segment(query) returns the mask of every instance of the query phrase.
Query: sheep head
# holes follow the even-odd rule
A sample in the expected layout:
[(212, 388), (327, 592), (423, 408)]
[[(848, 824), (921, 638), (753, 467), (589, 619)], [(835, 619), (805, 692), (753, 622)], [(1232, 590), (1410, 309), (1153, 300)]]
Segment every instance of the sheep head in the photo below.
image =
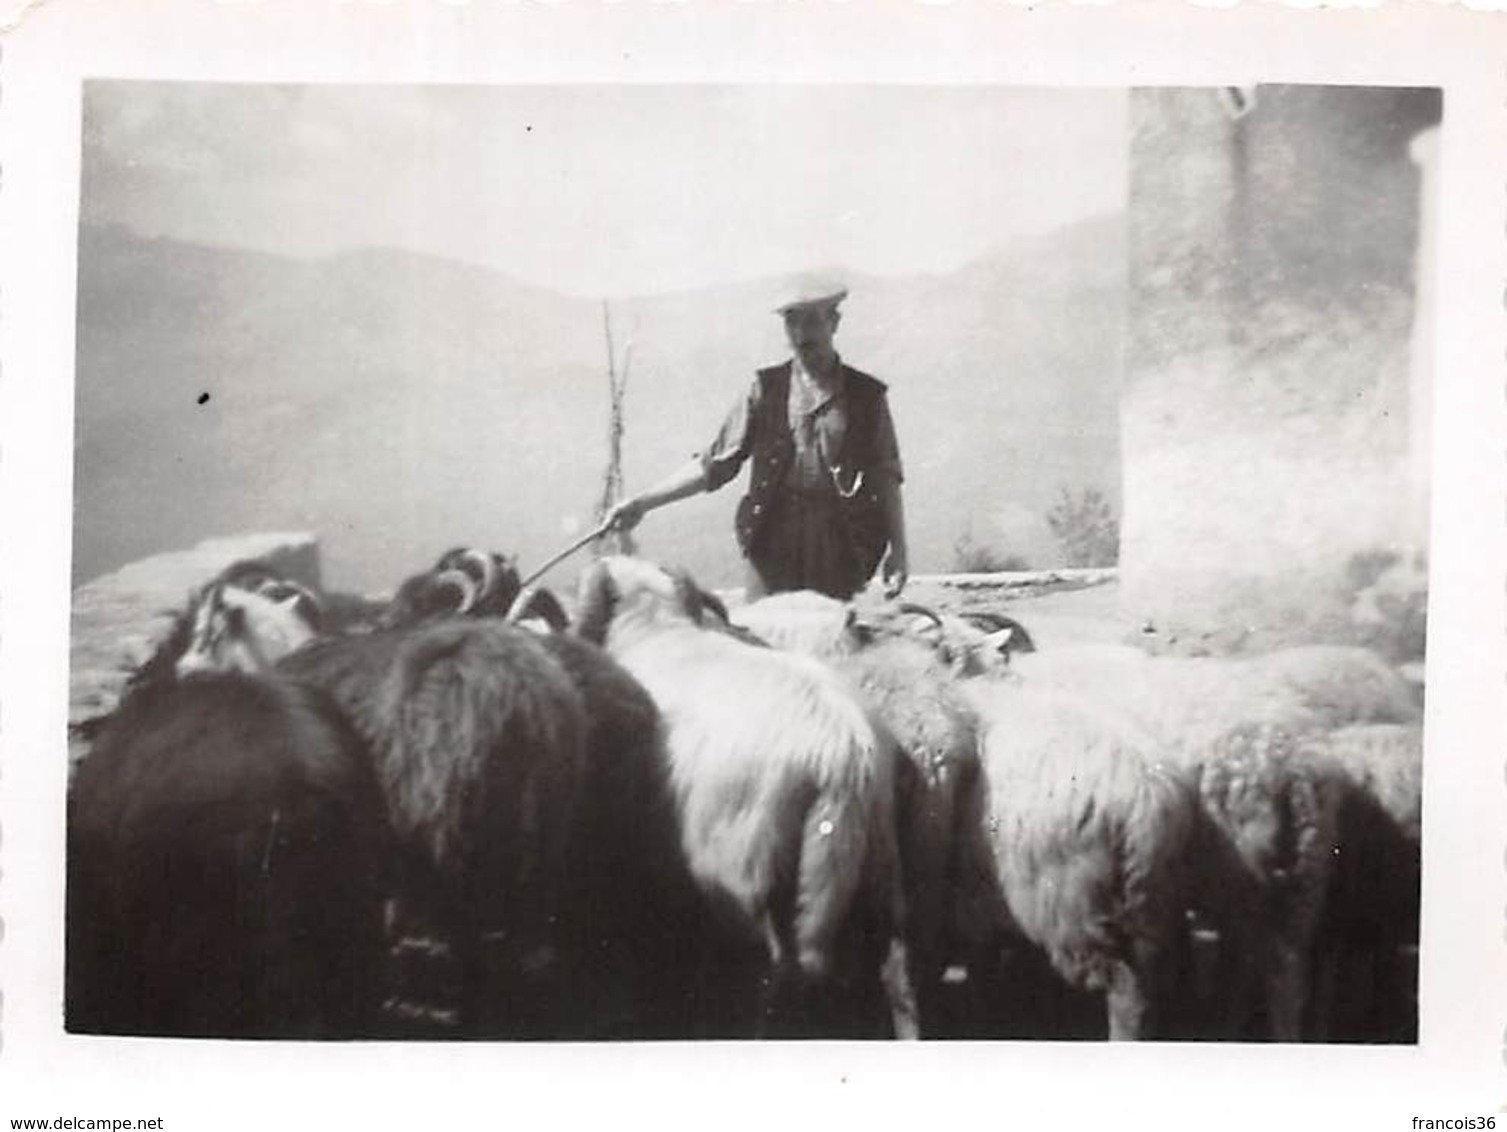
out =
[(293, 583), (276, 578), (253, 589), (223, 582), (213, 583), (200, 593), (192, 612), (191, 627), (184, 650), (176, 660), (175, 673), (180, 677), (202, 672), (241, 672), (251, 674), (267, 671), (281, 659), (319, 635), (318, 617), (310, 617), (310, 610), (317, 607), (310, 593)]
[(700, 588), (685, 571), (669, 570), (645, 560), (623, 556), (604, 556), (583, 572), (578, 587), (578, 615), (576, 631), (583, 638), (607, 645), (644, 633), (671, 627), (710, 627), (718, 617), (726, 625), (726, 609), (715, 596)]
[[(216, 600), (216, 594), (227, 587), (239, 593), (258, 595), (283, 611), (280, 615), (301, 620), (308, 631), (322, 632), (325, 616), (323, 606), (311, 591), (287, 579), (260, 560), (241, 560), (230, 565), (212, 580), (192, 593), (181, 610), (163, 612), (174, 621), (172, 626), (147, 659), (132, 667), (124, 688), (126, 695), (160, 683), (175, 680), (179, 674), (179, 662), (189, 650), (203, 651), (205, 606)], [(214, 663), (204, 664), (205, 656), (188, 661), (187, 670), (215, 667)]]
[(895, 606), (887, 619), (881, 620), (881, 630), (919, 640), (931, 647), (940, 659), (958, 676), (967, 677), (999, 673), (1008, 669), (1012, 652), (1034, 651), (1034, 644), (1017, 621), (991, 613), (956, 615), (940, 613), (925, 606), (907, 602)]
[(738, 610), (734, 622), (774, 646), (817, 656), (832, 657), (852, 654), (873, 640), (873, 625), (862, 619), (854, 607), (823, 594), (812, 591), (795, 591), (764, 597)]
[(407, 627), (450, 616), (462, 616), (472, 611), (478, 600), (478, 586), (470, 574), (457, 568), (437, 572), (432, 571), (413, 576), (402, 583), (379, 619), (379, 624), (384, 628)]
[(475, 586), (473, 599), (461, 613), (476, 616), (501, 616), (506, 614), (519, 595), (521, 580), (515, 565), (511, 559), (498, 554), (467, 547), (457, 547), (444, 553), (430, 571), (431, 575), (438, 576), (453, 571), (460, 571), (470, 577)]

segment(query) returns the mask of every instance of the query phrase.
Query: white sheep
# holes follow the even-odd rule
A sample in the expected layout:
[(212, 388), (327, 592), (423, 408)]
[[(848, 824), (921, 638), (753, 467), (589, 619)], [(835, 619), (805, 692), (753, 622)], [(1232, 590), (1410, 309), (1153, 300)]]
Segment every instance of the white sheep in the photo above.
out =
[[(1256, 970), (1265, 989), (1266, 1027), (1278, 1040), (1294, 1040), (1314, 1030), (1314, 1019), (1304, 1020), (1315, 953), (1323, 947), (1324, 919), (1334, 875), (1333, 858), (1342, 836), (1338, 779), (1306, 740), (1352, 724), (1381, 721), (1404, 725), (1418, 719), (1419, 709), (1412, 684), (1369, 650), (1343, 646), (1305, 646), (1241, 658), (1151, 658), (1116, 649), (1059, 649), (1016, 658), (1014, 672), (1030, 686), (1067, 690), (1122, 712), (1140, 723), (1178, 758), (1197, 785), (1202, 807), (1243, 866), (1246, 883), (1228, 885), (1223, 938), (1231, 965)], [(1220, 994), (1238, 999), (1236, 987), (1224, 987)]]
[[(960, 620), (911, 605), (850, 607), (814, 594), (783, 594), (738, 610), (734, 618), (772, 643), (821, 653), (858, 681), (902, 741), (921, 753), (917, 767), (925, 770), (926, 735), (950, 728), (955, 741), (976, 730), (984, 765), (980, 782), (977, 756), (960, 750), (950, 754), (951, 781), (932, 787), (906, 823), (920, 830), (928, 851), (906, 865), (918, 874), (907, 888), (949, 886), (950, 918), (965, 946), (983, 959), (970, 974), (970, 990), (978, 996), (995, 952), (1013, 930), (1043, 949), (1060, 975), (1079, 990), (1107, 995), (1110, 1034), (1118, 1038), (1170, 1033), (1174, 982), (1185, 957), (1184, 909), (1194, 900), (1186, 861), (1198, 824), (1196, 807), (1182, 773), (1137, 726), (1075, 695), (1040, 692), (998, 679), (957, 680), (956, 675), (1003, 668), (994, 635)], [(940, 917), (940, 909), (922, 901), (923, 919)], [(935, 823), (944, 813), (952, 826), (942, 834)]]
[(810, 658), (752, 645), (701, 622), (716, 618), (707, 596), (690, 582), (643, 561), (615, 556), (601, 559), (581, 577), (577, 632), (601, 644), (650, 691), (666, 721), (672, 784), (691, 873), (748, 944), (760, 949), (759, 975), (770, 981), (763, 1012), (766, 1021), (797, 1003), (813, 1005), (859, 983), (858, 995), (882, 981), (896, 1036), (916, 1035), (915, 1009), (902, 938), (905, 914), (894, 808), (899, 755), (893, 738), (834, 671)]
[(943, 973), (948, 957), (948, 938), (957, 908), (978, 906), (977, 889), (986, 884), (993, 868), (968, 832), (981, 813), (977, 731), (971, 707), (962, 697), (955, 679), (928, 645), (903, 635), (872, 636), (850, 606), (826, 595), (803, 591), (770, 596), (737, 610), (733, 621), (771, 644), (824, 659), (849, 678), (899, 742), (909, 761), (902, 768), (898, 818), (910, 926), (910, 953), (924, 1031), (934, 1030)]
[[(1155, 741), (1128, 720), (1072, 694), (1036, 690), (1013, 682), (985, 679), (965, 684), (980, 719), (985, 787), (985, 823), (1001, 895), (1018, 930), (1046, 953), (1057, 972), (1074, 988), (1105, 995), (1110, 1038), (1164, 1037), (1175, 1032), (1178, 980), (1188, 967), (1185, 910), (1198, 902), (1200, 817), (1186, 778)], [(973, 914), (964, 921), (986, 924), (1000, 916)]]
[(1370, 650), (1345, 646), (1302, 646), (1249, 657), (1150, 657), (1126, 646), (1082, 646), (1037, 652), (1015, 658), (1013, 669), (1030, 684), (1088, 693), (1129, 713), (1175, 749), (1197, 755), (1237, 727), (1267, 725), (1298, 735), (1329, 730), (1354, 723), (1410, 723), (1421, 715), (1413, 684)]

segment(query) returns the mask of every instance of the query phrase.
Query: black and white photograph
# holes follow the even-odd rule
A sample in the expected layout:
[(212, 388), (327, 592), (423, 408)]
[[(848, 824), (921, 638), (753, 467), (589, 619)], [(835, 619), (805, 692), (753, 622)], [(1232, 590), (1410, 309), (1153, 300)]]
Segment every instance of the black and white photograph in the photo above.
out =
[[(566, 13), (377, 12), (332, 16), (410, 45), (360, 54), (316, 18), (296, 62), (261, 67), (209, 34), (225, 65), (132, 57), (103, 29), (36, 114), (63, 159), (65, 257), (31, 276), (58, 316), (26, 323), (28, 275), (7, 269), (0, 360), (13, 388), (56, 364), (68, 377), (33, 419), (54, 494), (9, 425), (5, 541), (23, 544), (27, 510), (56, 507), (6, 575), (6, 843), (6, 1000), (25, 956), (46, 966), (18, 1009), (47, 1047), (115, 1068), (181, 1057), (226, 1075), (246, 1057), (447, 1071), (612, 1055), (701, 1074), (706, 1057), (865, 1067), (921, 1074), (1056, 1075), (1127, 1052), (1105, 1081), (1207, 1064), (1267, 1080), (1332, 1057), (1325, 1104), (1368, 1071), (1448, 1062), (1460, 1081), (1391, 1084), (1337, 1102), (1412, 1117), (1490, 1117), (1507, 1083), (1501, 1048), (1504, 963), (1502, 422), (1481, 359), (1501, 359), (1501, 112), (1501, 76), (1449, 69), (1456, 41), (1421, 28), (1412, 67), (1290, 50), (1265, 64), (1204, 18), (1212, 63), (1139, 67), (1130, 48), (1050, 69), (1081, 12), (1038, 30), (1036, 65), (1005, 65), (955, 37), (964, 13), (887, 13), (964, 62), (918, 72), (868, 45), (832, 63), (748, 29), (760, 67), (687, 65), (706, 30), (678, 32), (632, 77), (634, 26), (570, 65), (477, 65), (465, 28), (585, 26)], [(28, 166), (4, 155), (7, 232), (24, 230)], [(855, 27), (856, 11), (771, 15), (781, 30)], [(1440, 16), (1462, 42), (1502, 24)], [(26, 326), (64, 330), (33, 352), (14, 344)], [(274, 17), (219, 13), (258, 41)], [(1153, 41), (1153, 20), (1123, 14), (1129, 44)]]

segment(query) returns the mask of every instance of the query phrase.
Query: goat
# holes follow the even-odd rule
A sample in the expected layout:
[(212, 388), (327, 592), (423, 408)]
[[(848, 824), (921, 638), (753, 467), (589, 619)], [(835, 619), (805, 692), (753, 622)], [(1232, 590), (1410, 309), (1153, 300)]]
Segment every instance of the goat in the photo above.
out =
[(693, 876), (731, 929), (758, 955), (755, 971), (767, 983), (756, 1031), (785, 1020), (788, 1007), (838, 995), (845, 984), (870, 992), (876, 975), (884, 988), (894, 1034), (915, 1036), (915, 1011), (902, 940), (906, 916), (894, 815), (895, 781), (900, 757), (892, 738), (835, 673), (814, 660), (751, 645), (703, 624), (713, 606), (692, 581), (639, 560), (611, 556), (600, 560), (581, 576), (577, 633), (604, 646), (654, 697), (666, 722), (672, 782), (683, 842)]

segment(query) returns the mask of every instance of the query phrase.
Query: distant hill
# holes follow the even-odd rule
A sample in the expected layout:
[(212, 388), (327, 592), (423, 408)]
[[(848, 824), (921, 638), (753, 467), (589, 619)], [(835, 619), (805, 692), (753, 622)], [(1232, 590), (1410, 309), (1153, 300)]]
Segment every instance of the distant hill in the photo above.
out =
[[(80, 233), (74, 582), (81, 582), (142, 556), (244, 529), (302, 528), (320, 532), (327, 583), (382, 590), (453, 543), (483, 544), (515, 553), (526, 570), (590, 525), (606, 457), (605, 353), (601, 304), (523, 285), (489, 270), (400, 251), (372, 249), (313, 262), (138, 236), (122, 228), (85, 226)], [(1119, 501), (1117, 400), (1126, 253), (1121, 216), (1088, 220), (1038, 240), (1000, 249), (953, 274), (892, 279), (854, 277), (839, 342), (846, 358), (888, 382), (906, 464), (913, 570), (947, 570), (959, 534), (1052, 566), (1056, 553), (1041, 518), (1061, 487), (1098, 486)], [(759, 280), (700, 291), (613, 301), (613, 327), (620, 348), (632, 341), (624, 460), (629, 490), (646, 487), (707, 442), (757, 366), (784, 357), (779, 321), (768, 313), (773, 282)], [(641, 529), (643, 551), (687, 566), (716, 585), (739, 580), (729, 523), (737, 488), (653, 515)]]

